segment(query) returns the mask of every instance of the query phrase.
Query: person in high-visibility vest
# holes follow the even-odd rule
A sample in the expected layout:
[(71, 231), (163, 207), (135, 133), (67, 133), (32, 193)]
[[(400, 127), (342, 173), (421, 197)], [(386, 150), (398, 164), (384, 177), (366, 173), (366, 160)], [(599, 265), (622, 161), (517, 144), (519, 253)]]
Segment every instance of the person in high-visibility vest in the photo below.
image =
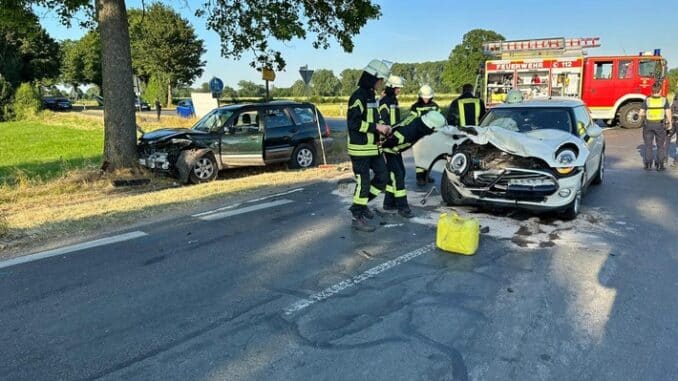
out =
[[(406, 124), (415, 118), (420, 117), (431, 111), (440, 111), (438, 104), (433, 100), (434, 96), (434, 91), (430, 85), (422, 85), (418, 94), (418, 100), (411, 106), (410, 113), (405, 121), (402, 121)], [(415, 168), (417, 185), (419, 186), (423, 186), (427, 184), (427, 182), (433, 182), (425, 168), (416, 166)]]
[(666, 150), (665, 146), (667, 127), (671, 125), (672, 116), (670, 106), (667, 99), (661, 95), (661, 83), (656, 83), (653, 88), (653, 94), (644, 101), (640, 113), (640, 117), (644, 118), (643, 129), (643, 136), (645, 148), (644, 157), (644, 169), (649, 171), (652, 167), (654, 157), (653, 152), (653, 141), (656, 141), (657, 153), (656, 161), (654, 161), (657, 171), (664, 171), (665, 165)]
[[(388, 182), (386, 186), (383, 204), (384, 211), (396, 211), (402, 216), (406, 218), (412, 218), (414, 215), (409, 207), (407, 200), (407, 194), (405, 184), (405, 167), (401, 153), (390, 148), (383, 148), (384, 155), (389, 176)], [(392, 134), (396, 134), (396, 126), (400, 120), (400, 112), (397, 97), (404, 85), (404, 81), (401, 77), (390, 75), (386, 83), (385, 94), (380, 100), (379, 105), (380, 123), (392, 126)]]
[(469, 84), (462, 85), (462, 94), (451, 102), (448, 111), (447, 120), (449, 125), (457, 126), (458, 127), (475, 126), (479, 124), (480, 120), (485, 114), (486, 110), (485, 109), (484, 102), (473, 94), (473, 85)]
[[(381, 87), (383, 80), (389, 76), (390, 70), (384, 62), (374, 59), (364, 68), (358, 83), (358, 87), (349, 98), (347, 117), (348, 141), (347, 147), (356, 179), (356, 187), (354, 192), (353, 203), (349, 209), (352, 214), (352, 227), (358, 231), (371, 232), (377, 229), (366, 221), (375, 217), (368, 207), (368, 202), (378, 196), (384, 189), (388, 180), (388, 174), (383, 156), (379, 146), (380, 135), (386, 136), (390, 134), (391, 130), (390, 126), (378, 123), (378, 116), (377, 103), (375, 97), (375, 89)], [(370, 170), (374, 173), (374, 177), (370, 178)]]

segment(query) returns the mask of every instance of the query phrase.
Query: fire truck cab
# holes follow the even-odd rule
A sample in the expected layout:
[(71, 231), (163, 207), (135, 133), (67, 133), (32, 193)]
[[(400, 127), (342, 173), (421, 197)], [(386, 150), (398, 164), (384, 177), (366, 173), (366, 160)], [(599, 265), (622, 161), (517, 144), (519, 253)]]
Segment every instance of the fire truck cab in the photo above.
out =
[(666, 78), (666, 62), (661, 56), (659, 50), (640, 54), (636, 56), (603, 56), (585, 57), (587, 48), (600, 47), (599, 38), (552, 38), (532, 40), (491, 42), (484, 45), (485, 53), (500, 58), (486, 61), (484, 69), (485, 75), (483, 94), (488, 108), (505, 100), (506, 93), (511, 89), (519, 89), (525, 98), (533, 98), (559, 96), (579, 98), (585, 102), (593, 118), (604, 120), (610, 125), (618, 123), (625, 128), (639, 128), (642, 122), (639, 113), (643, 100), (651, 94), (655, 81), (663, 81), (662, 93), (665, 97), (668, 92), (668, 82)]

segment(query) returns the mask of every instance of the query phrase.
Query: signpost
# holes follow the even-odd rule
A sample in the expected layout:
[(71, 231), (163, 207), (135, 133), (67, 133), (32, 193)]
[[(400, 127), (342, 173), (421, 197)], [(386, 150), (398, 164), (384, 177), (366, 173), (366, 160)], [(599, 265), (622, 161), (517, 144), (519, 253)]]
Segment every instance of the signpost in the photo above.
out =
[(269, 91), (269, 81), (274, 81), (276, 76), (275, 77), (275, 73), (272, 69), (268, 68), (263, 68), (262, 71), (262, 79), (266, 81), (266, 101), (270, 100)]
[(217, 99), (217, 107), (219, 107), (219, 98), (220, 98), (223, 91), (224, 85), (222, 80), (216, 77), (214, 77), (210, 80), (209, 85), (210, 89), (212, 93), (212, 97)]
[[(300, 67), (299, 72), (303, 81), (304, 81), (306, 91), (308, 97), (308, 87), (310, 83), (314, 71), (308, 69), (308, 65), (303, 65), (305, 66)], [(323, 157), (323, 165), (327, 166), (326, 157), (322, 135), (317, 108), (314, 104), (315, 116), (319, 136), (319, 140)]]

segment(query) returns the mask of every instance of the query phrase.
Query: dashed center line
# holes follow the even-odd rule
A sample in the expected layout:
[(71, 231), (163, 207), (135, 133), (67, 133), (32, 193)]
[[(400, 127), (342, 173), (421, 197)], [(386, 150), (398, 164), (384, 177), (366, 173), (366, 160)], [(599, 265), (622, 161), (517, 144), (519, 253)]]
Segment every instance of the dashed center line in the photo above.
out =
[(360, 274), (329, 287), (306, 298), (300, 300), (296, 302), (284, 309), (284, 315), (291, 315), (316, 303), (327, 299), (344, 290), (357, 285), (366, 280), (374, 277), (389, 269), (412, 260), (417, 257), (431, 251), (435, 248), (435, 244), (432, 243), (374, 267)]
[(238, 209), (219, 212), (214, 213), (197, 217), (198, 218), (205, 221), (211, 221), (225, 218), (237, 215), (251, 212), (260, 210), (292, 203), (294, 201), (287, 199), (283, 199), (274, 201), (250, 206)]

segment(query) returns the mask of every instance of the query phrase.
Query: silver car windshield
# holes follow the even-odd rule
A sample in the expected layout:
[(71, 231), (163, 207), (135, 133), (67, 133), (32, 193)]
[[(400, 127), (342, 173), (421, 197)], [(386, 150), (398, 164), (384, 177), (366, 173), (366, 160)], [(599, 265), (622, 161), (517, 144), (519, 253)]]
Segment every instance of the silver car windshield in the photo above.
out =
[(573, 127), (570, 111), (566, 108), (523, 107), (519, 108), (496, 108), (489, 111), (480, 124), (482, 127), (493, 126), (501, 127), (514, 132), (527, 132), (542, 129), (554, 129), (566, 132), (571, 133)]
[(196, 123), (192, 128), (192, 129), (205, 132), (216, 132), (223, 127), (226, 122), (230, 117), (234, 113), (229, 110), (219, 109), (215, 109), (207, 114)]

